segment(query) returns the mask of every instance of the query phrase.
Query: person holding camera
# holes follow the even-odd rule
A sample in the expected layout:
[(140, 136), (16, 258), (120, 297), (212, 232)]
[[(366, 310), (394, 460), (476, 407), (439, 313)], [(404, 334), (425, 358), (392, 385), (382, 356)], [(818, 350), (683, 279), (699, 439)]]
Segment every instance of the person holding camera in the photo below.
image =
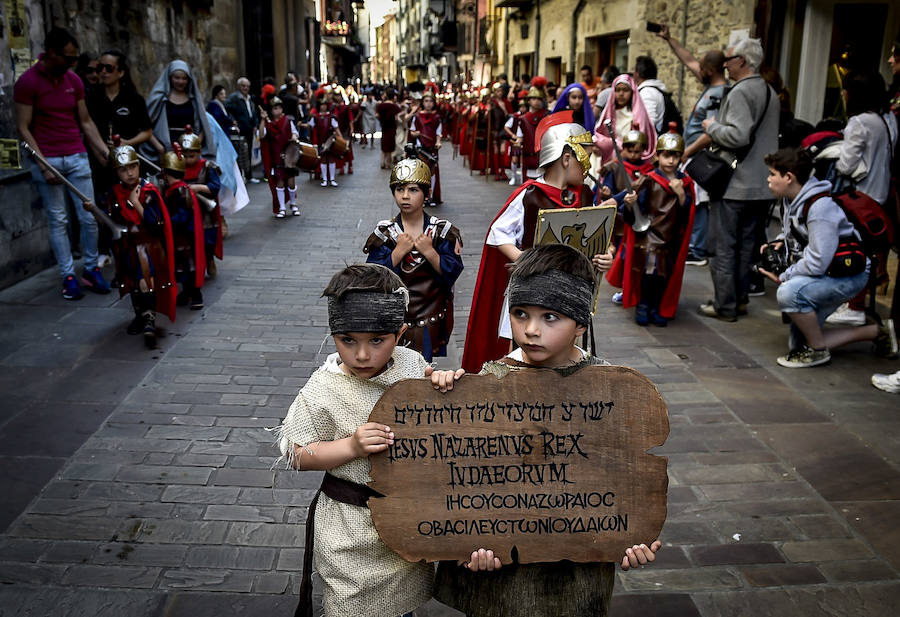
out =
[(890, 318), (879, 324), (823, 330), (822, 323), (839, 305), (858, 294), (866, 285), (870, 264), (862, 249), (860, 236), (830, 194), (831, 183), (811, 176), (813, 166), (811, 156), (803, 149), (784, 148), (764, 157), (768, 169), (768, 185), (775, 197), (782, 199), (782, 232), (776, 241), (761, 245), (763, 257), (757, 271), (778, 285), (777, 300), (780, 308), (791, 320), (790, 351), (776, 360), (779, 365), (788, 368), (804, 368), (827, 364), (831, 359), (830, 349), (858, 341), (874, 341), (874, 354), (885, 357), (897, 357), (898, 344), (893, 322)]

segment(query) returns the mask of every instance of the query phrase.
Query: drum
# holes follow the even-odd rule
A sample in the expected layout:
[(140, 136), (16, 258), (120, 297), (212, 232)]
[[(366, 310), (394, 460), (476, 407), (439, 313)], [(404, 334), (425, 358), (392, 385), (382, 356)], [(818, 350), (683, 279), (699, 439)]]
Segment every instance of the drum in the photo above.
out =
[(300, 156), (296, 166), (300, 169), (308, 171), (314, 171), (318, 168), (320, 161), (317, 148), (312, 144), (304, 142), (299, 142), (299, 148)]
[(343, 156), (347, 151), (349, 147), (349, 141), (337, 135), (333, 135), (334, 139), (329, 149), (329, 153), (337, 157)]
[(299, 174), (298, 163), (301, 154), (299, 144), (295, 141), (289, 141), (286, 145), (281, 155), (285, 171), (288, 176), (295, 176)]

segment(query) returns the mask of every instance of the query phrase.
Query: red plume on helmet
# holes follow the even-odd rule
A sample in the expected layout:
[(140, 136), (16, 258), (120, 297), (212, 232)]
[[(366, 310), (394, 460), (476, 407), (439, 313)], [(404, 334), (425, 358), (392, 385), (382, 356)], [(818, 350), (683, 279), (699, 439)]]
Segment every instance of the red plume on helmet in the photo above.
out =
[(565, 110), (548, 115), (541, 120), (536, 128), (534, 138), (535, 146), (535, 150), (539, 151), (542, 137), (546, 131), (550, 128), (561, 124), (574, 123), (574, 112), (571, 110)]
[(425, 85), (425, 92), (430, 91), (434, 93), (434, 94), (438, 94), (439, 93), (439, 89), (437, 85), (434, 81), (428, 81)]
[(119, 134), (115, 134), (111, 136), (111, 141), (113, 145), (113, 147), (117, 148), (121, 146), (121, 137)]
[(176, 142), (172, 142), (172, 152), (177, 155), (178, 159), (183, 158), (183, 153), (182, 148), (180, 144)]
[(543, 76), (538, 75), (533, 77), (531, 81), (531, 86), (541, 89), (543, 89), (547, 86), (548, 82), (547, 78)]
[(189, 125), (185, 125), (184, 130), (184, 134), (189, 134), (187, 135), (193, 134), (193, 131), (191, 125), (187, 124)]

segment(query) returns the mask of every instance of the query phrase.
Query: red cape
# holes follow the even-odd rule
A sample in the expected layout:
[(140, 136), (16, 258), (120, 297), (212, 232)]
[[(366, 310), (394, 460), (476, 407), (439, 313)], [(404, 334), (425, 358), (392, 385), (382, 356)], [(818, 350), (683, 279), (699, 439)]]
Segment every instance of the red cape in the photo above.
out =
[(202, 217), (199, 204), (194, 193), (186, 183), (180, 180), (167, 187), (165, 195), (167, 199), (179, 188), (184, 187), (188, 189), (192, 202), (194, 234), (195, 285), (196, 289), (202, 288), (206, 271), (205, 244)]
[[(661, 300), (659, 310), (660, 315), (668, 319), (675, 318), (682, 285), (686, 258), (688, 252), (695, 211), (696, 201), (692, 179), (686, 175), (682, 178), (685, 190), (691, 201), (689, 216), (683, 231), (678, 253)], [(626, 249), (619, 251), (612, 267), (606, 275), (607, 281), (615, 287), (623, 288), (623, 308), (629, 308), (637, 305), (640, 301), (641, 273), (632, 270), (635, 241), (635, 233), (631, 225), (626, 225), (624, 229), (623, 245)], [(662, 186), (668, 194), (673, 194), (666, 178), (654, 170), (647, 175)]]
[[(214, 250), (214, 254), (219, 260), (223, 260), (223, 239), (221, 210), (218, 202), (218, 198), (215, 198), (216, 206), (213, 215), (217, 222), (217, 233), (216, 242)], [(207, 162), (201, 158), (193, 165), (186, 165), (185, 182), (189, 184), (198, 178), (203, 165)], [(209, 198), (212, 199), (211, 195)]]
[[(165, 315), (174, 323), (176, 315), (176, 304), (177, 286), (175, 277), (174, 244), (172, 229), (168, 211), (162, 195), (157, 187), (151, 183), (145, 181), (140, 188), (140, 198), (142, 202), (145, 192), (155, 193), (159, 201), (164, 224), (164, 235), (163, 239), (167, 263), (166, 265), (167, 285), (156, 291), (156, 311)], [(116, 183), (113, 188), (122, 216), (132, 223), (139, 226), (143, 224), (143, 220), (133, 208), (127, 206), (127, 202), (130, 196), (130, 191), (120, 183)]]
[[(509, 281), (509, 274), (506, 266), (509, 260), (496, 247), (486, 244), (486, 236), (481, 261), (474, 291), (467, 329), (464, 351), (461, 364), (468, 373), (478, 373), (485, 362), (499, 359), (509, 352), (510, 340), (499, 337), (498, 332), (503, 305), (504, 294)], [(574, 203), (567, 206), (562, 203), (560, 189), (532, 179), (524, 183), (514, 191), (492, 222), (491, 227), (518, 195), (531, 186), (541, 190), (560, 208), (579, 208), (581, 191), (575, 191), (576, 199)]]

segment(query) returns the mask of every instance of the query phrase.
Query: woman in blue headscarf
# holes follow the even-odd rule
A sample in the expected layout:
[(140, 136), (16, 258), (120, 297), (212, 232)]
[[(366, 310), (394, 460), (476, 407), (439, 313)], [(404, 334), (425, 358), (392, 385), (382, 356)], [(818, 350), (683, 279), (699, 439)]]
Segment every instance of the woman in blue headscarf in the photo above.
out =
[(146, 99), (148, 112), (153, 130), (152, 149), (143, 148), (145, 155), (162, 154), (171, 147), (172, 142), (177, 141), (187, 125), (191, 126), (194, 133), (200, 135), (203, 143), (203, 158), (216, 161), (216, 144), (207, 119), (205, 105), (201, 92), (188, 64), (182, 60), (174, 60), (165, 68)]
[(566, 87), (557, 100), (556, 104), (551, 113), (567, 110), (572, 110), (575, 122), (582, 125), (589, 132), (594, 131), (594, 116), (593, 109), (587, 96), (587, 93), (583, 85), (579, 83), (573, 83)]

